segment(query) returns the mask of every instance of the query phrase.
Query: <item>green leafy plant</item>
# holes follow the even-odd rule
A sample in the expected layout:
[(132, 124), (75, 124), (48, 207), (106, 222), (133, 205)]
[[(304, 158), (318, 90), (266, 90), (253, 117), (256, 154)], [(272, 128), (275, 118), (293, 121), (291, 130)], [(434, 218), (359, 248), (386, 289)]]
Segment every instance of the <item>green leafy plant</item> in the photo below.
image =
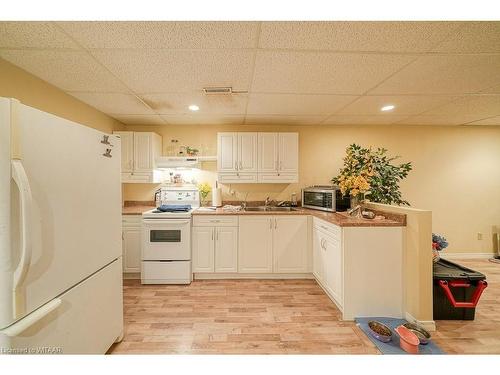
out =
[(354, 197), (361, 195), (369, 195), (370, 201), (387, 204), (409, 205), (408, 201), (402, 199), (399, 184), (401, 180), (407, 177), (408, 173), (412, 170), (412, 166), (411, 162), (395, 165), (391, 163), (400, 157), (398, 156), (391, 157), (387, 155), (387, 149), (378, 147), (375, 151), (370, 148), (364, 148), (356, 144), (352, 144), (346, 148), (346, 155), (344, 158), (344, 164), (340, 171), (339, 175), (332, 179), (333, 183), (339, 185), (343, 195), (349, 194)]

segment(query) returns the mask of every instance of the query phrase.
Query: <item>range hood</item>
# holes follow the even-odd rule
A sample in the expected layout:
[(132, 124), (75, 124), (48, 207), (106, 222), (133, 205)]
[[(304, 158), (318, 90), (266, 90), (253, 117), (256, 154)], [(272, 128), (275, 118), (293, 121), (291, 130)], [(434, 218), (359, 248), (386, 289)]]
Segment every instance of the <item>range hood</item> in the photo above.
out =
[(217, 157), (207, 156), (163, 156), (155, 158), (155, 169), (163, 169), (182, 168), (186, 169), (191, 168), (199, 168), (202, 161), (215, 161)]

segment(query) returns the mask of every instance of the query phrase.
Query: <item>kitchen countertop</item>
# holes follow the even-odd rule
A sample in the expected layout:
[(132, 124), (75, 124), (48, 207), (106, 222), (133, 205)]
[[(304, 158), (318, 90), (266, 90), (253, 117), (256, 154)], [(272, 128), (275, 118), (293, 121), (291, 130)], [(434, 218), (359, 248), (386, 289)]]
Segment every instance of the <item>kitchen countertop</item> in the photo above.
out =
[(144, 212), (156, 208), (154, 204), (154, 202), (142, 201), (125, 201), (124, 205), (122, 208), (122, 215), (140, 215)]
[(337, 212), (337, 213), (326, 212), (304, 208), (298, 208), (292, 211), (239, 211), (235, 212), (227, 211), (223, 211), (221, 207), (214, 210), (195, 210), (192, 215), (310, 215), (342, 227), (393, 227), (406, 226), (406, 215), (393, 214), (382, 212), (375, 212), (379, 215), (387, 216), (385, 219), (361, 219), (349, 217), (346, 213)]

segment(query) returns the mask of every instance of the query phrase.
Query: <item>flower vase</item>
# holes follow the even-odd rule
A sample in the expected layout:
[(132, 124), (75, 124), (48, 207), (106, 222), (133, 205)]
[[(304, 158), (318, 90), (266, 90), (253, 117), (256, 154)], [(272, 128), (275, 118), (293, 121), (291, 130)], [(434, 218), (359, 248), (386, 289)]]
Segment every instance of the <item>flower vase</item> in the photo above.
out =
[(350, 207), (351, 209), (354, 208), (362, 203), (363, 199), (362, 195), (360, 194), (358, 194), (358, 195), (350, 197)]

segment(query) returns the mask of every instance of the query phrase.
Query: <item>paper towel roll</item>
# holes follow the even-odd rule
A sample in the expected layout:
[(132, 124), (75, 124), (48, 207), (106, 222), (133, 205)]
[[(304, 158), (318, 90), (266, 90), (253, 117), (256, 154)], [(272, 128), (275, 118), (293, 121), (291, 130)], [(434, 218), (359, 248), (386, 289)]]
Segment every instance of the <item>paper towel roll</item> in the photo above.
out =
[(221, 188), (214, 188), (212, 191), (212, 206), (221, 207), (222, 205), (222, 195)]

